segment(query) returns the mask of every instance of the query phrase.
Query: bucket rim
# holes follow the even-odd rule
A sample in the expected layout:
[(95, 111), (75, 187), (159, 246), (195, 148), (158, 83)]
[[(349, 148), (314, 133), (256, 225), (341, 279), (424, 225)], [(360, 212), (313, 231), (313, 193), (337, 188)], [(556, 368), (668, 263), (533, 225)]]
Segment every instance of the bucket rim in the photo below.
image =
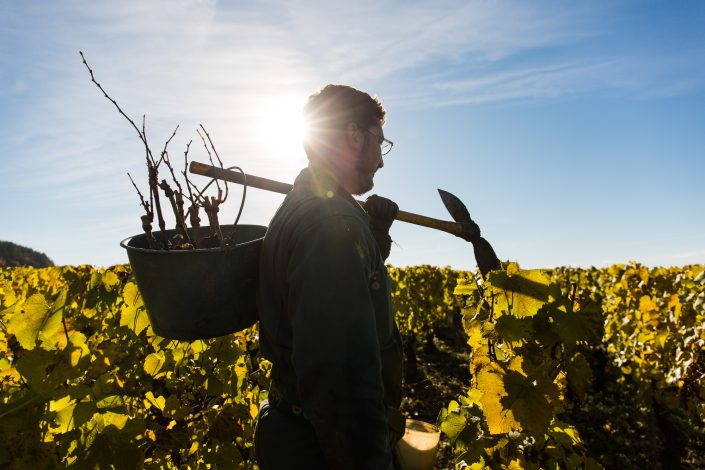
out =
[[(144, 233), (133, 235), (123, 239), (119, 245), (128, 251), (143, 253), (147, 253), (159, 255), (186, 255), (196, 253), (217, 253), (226, 252), (260, 242), (264, 237), (264, 235), (255, 239), (233, 245), (223, 247), (205, 248), (199, 248), (191, 250), (169, 250), (145, 248), (130, 246), (129, 243), (132, 239), (144, 235)], [(258, 227), (266, 229), (269, 227), (255, 224), (244, 224), (240, 226)], [(161, 233), (159, 231), (152, 233)]]

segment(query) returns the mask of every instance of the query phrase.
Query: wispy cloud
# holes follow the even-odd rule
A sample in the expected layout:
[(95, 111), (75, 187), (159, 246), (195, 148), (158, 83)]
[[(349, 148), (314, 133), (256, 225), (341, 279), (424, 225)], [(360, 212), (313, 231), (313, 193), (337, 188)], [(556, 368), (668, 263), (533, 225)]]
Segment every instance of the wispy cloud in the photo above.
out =
[[(219, 2), (211, 0), (20, 2), (4, 5), (0, 31), (0, 137), (4, 147), (0, 179), (14, 194), (54, 194), (70, 212), (89, 203), (111, 205), (121, 199), (134, 201), (134, 193), (123, 173), (130, 171), (143, 182), (143, 151), (135, 133), (92, 84), (77, 52), (83, 50), (101, 83), (137, 123), (147, 113), (148, 132), (154, 148), (160, 148), (177, 123), (182, 126), (170, 149), (178, 158), (200, 122), (207, 126), (223, 156), (241, 161), (245, 155), (253, 173), (259, 170), (289, 179), (292, 171), (267, 156), (267, 142), (254, 132), (259, 114), (277, 96), (304, 96), (328, 82), (348, 83), (381, 94), (389, 105), (420, 108), (561, 97), (606, 90), (644, 98), (685, 94), (703, 89), (705, 70), (690, 59), (698, 54), (696, 43), (680, 54), (654, 57), (634, 50), (627, 54), (605, 48), (584, 53), (585, 45), (614, 33), (615, 24), (604, 20), (619, 13), (620, 2), (584, 5), (579, 3), (506, 1), (500, 2), (447, 0), (407, 2), (361, 0), (346, 6), (322, 0), (311, 2)], [(203, 156), (196, 140), (193, 153)], [(301, 156), (299, 149), (291, 151), (295, 159)]]

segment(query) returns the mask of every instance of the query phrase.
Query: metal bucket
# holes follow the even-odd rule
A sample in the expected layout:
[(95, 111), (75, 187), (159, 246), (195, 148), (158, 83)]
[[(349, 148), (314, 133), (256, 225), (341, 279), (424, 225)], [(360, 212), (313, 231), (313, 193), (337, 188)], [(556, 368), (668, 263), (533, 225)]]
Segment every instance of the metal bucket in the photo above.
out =
[[(154, 332), (162, 337), (189, 341), (226, 335), (252, 326), (258, 318), (255, 300), (260, 247), (267, 227), (256, 225), (237, 225), (235, 238), (236, 244), (230, 247), (192, 250), (157, 250), (148, 248), (146, 235), (142, 234), (125, 239), (120, 243), (126, 250)], [(222, 226), (223, 232), (230, 233), (232, 225)], [(167, 237), (174, 236), (176, 230), (165, 231)], [(209, 227), (201, 227), (201, 233), (210, 233)], [(160, 232), (154, 232), (155, 239), (160, 239)]]
[(404, 436), (397, 444), (397, 456), (401, 470), (431, 470), (435, 468), (434, 466), (440, 438), (440, 430), (434, 425), (418, 420), (406, 419), (406, 430)]

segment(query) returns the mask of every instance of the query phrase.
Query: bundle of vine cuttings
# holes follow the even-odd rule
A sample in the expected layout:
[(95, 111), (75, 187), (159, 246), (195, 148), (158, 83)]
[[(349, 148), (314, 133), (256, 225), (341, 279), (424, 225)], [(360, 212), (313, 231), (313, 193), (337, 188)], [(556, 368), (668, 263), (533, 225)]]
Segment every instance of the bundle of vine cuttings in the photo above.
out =
[[(127, 174), (138, 195), (140, 204), (144, 211), (140, 218), (149, 248), (156, 250), (189, 250), (225, 247), (235, 244), (235, 231), (244, 206), (247, 186), (243, 186), (243, 195), (236, 219), (228, 233), (223, 233), (218, 214), (221, 206), (226, 202), (229, 192), (228, 184), (224, 181), (224, 189), (217, 179), (213, 179), (200, 189), (189, 179), (187, 172), (190, 148), (193, 141), (189, 141), (184, 152), (184, 169), (179, 172), (184, 183), (179, 182), (167, 148), (179, 129), (178, 124), (166, 142), (157, 160), (154, 155), (146, 136), (146, 116), (143, 114), (141, 130), (106, 91), (97, 80), (83, 53), (79, 51), (82, 60), (90, 75), (92, 81), (136, 131), (145, 149), (149, 197), (145, 198), (129, 172)], [(223, 163), (209, 134), (202, 124), (196, 131), (208, 155), (211, 164), (215, 166), (214, 155), (219, 167), (223, 169)], [(168, 200), (176, 223), (175, 231), (167, 231), (162, 204), (162, 196)], [(204, 192), (215, 182), (217, 196), (210, 196)], [(201, 227), (201, 209), (206, 215), (209, 225)], [(168, 172), (171, 183), (165, 178), (160, 179), (160, 169)], [(160, 231), (155, 232), (152, 229), (155, 213)], [(233, 165), (229, 170), (236, 169), (247, 179), (242, 169)]]

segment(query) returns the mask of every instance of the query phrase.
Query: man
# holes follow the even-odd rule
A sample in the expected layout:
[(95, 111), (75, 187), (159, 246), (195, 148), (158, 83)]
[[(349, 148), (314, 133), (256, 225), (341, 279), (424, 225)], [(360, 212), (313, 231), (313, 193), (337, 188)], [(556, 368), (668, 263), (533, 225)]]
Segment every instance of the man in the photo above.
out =
[(383, 135), (386, 112), (379, 100), (349, 86), (329, 85), (310, 97), (303, 111), (310, 130), (304, 145), (310, 165), (299, 174), (292, 189), (270, 223), (261, 251), (258, 293), (261, 352), (272, 363), (270, 399), (260, 409), (255, 439), (258, 463), (263, 470), (284, 468), (299, 469), (393, 469), (393, 446), (404, 433), (404, 420), (398, 410), (401, 400), (402, 360), (401, 338), (391, 311), (390, 282), (383, 262), (389, 254), (391, 241), (388, 232), (399, 208), (392, 201), (372, 195), (362, 207), (351, 197), (371, 190), (376, 171), (384, 166), (382, 157), (393, 145)]

